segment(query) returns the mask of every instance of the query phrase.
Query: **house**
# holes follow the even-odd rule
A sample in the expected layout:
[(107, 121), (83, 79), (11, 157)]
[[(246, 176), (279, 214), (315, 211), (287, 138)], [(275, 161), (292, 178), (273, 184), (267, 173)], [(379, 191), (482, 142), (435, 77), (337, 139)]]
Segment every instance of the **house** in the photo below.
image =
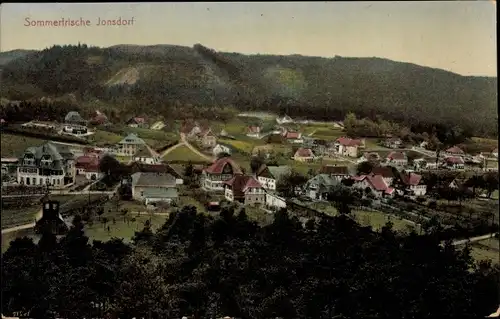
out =
[(396, 176), (392, 167), (390, 166), (377, 166), (372, 168), (371, 174), (378, 175), (382, 176), (382, 177), (387, 185), (391, 186)]
[(346, 166), (329, 165), (325, 165), (320, 168), (320, 169), (319, 173), (328, 175), (335, 180), (340, 181), (344, 179), (349, 178), (350, 176), (349, 168)]
[(383, 197), (391, 197), (394, 193), (394, 189), (389, 186), (384, 178), (380, 175), (376, 175), (371, 173), (372, 174), (352, 177), (354, 181), (353, 187), (364, 190), (365, 192), (369, 189), (373, 195), (378, 198)]
[(200, 132), (197, 135), (198, 140), (204, 148), (211, 148), (215, 147), (217, 143), (217, 139), (210, 128), (202, 128)]
[(282, 116), (284, 117), (278, 117), (276, 118), (276, 122), (279, 124), (285, 124), (292, 123), (295, 121), (292, 118), (287, 115)]
[(100, 172), (99, 167), (99, 157), (90, 155), (84, 155), (78, 157), (75, 162), (76, 175), (85, 176), (89, 180), (95, 181), (101, 179), (104, 175), (105, 172)]
[(491, 154), (493, 157), (498, 158), (498, 148), (495, 148), (491, 153)]
[(83, 119), (79, 113), (75, 111), (70, 111), (65, 117), (64, 121), (66, 124), (70, 124), (86, 126), (87, 122), (87, 121)]
[(304, 186), (305, 194), (308, 197), (314, 200), (326, 200), (329, 194), (335, 186), (340, 185), (340, 180), (332, 177), (328, 174), (319, 174), (308, 180)]
[(245, 134), (249, 137), (256, 138), (260, 138), (261, 136), (261, 127), (259, 126), (249, 126), (247, 129), (247, 134)]
[(427, 186), (423, 182), (421, 175), (410, 172), (401, 172), (400, 175), (401, 186), (398, 192), (402, 195), (406, 193), (409, 193), (414, 196), (424, 196), (427, 190)]
[(152, 173), (169, 174), (175, 177), (177, 185), (183, 185), (183, 180), (182, 175), (175, 169), (171, 165), (163, 163), (161, 164), (149, 164), (138, 162), (133, 162), (130, 166), (130, 171), (133, 173), (131, 174), (140, 172), (143, 173)]
[(352, 157), (356, 158), (358, 155), (358, 148), (361, 146), (362, 142), (361, 140), (348, 138), (346, 137), (342, 137), (337, 139), (334, 145), (335, 145), (335, 152), (343, 156)]
[(115, 154), (119, 156), (132, 156), (138, 152), (139, 148), (145, 145), (146, 143), (134, 133), (131, 133), (128, 135), (123, 139), (119, 142), (115, 149)]
[(109, 121), (106, 115), (97, 110), (96, 109), (94, 116), (91, 118), (90, 123), (94, 125), (103, 125), (109, 123)]
[(142, 128), (146, 127), (146, 121), (144, 117), (134, 117), (130, 119), (125, 123), (130, 127), (135, 128)]
[(265, 197), (265, 203), (266, 207), (271, 208), (277, 209), (286, 208), (286, 200), (285, 198), (280, 196), (275, 193), (270, 192), (266, 192)]
[(465, 167), (465, 163), (462, 157), (458, 156), (449, 156), (444, 159), (443, 166), (448, 169), (457, 170), (463, 170)]
[(20, 184), (36, 186), (45, 185), (50, 185), (55, 188), (63, 188), (74, 180), (76, 172), (73, 154), (65, 152), (63, 155), (53, 143), (49, 142), (38, 147), (30, 147), (26, 149), (22, 157), (19, 161), (19, 165), (17, 169), (17, 182)]
[(151, 125), (150, 129), (153, 130), (161, 130), (165, 127), (165, 123), (162, 121), (158, 121), (156, 122), (152, 125)]
[(402, 143), (402, 140), (399, 138), (389, 138), (384, 140), (383, 145), (388, 148), (396, 149), (401, 147)]
[(186, 136), (186, 138), (191, 139), (196, 137), (202, 130), (200, 126), (199, 126), (197, 122), (187, 121), (185, 121), (182, 125), (180, 129), (180, 132)]
[(159, 164), (161, 161), (160, 157), (152, 150), (145, 144), (138, 146), (137, 151), (133, 157), (133, 161), (148, 164)]
[(413, 166), (415, 170), (434, 170), (438, 168), (438, 166), (435, 160), (428, 160), (421, 158), (413, 160)]
[(219, 136), (223, 137), (227, 137), (228, 135), (227, 131), (223, 129), (222, 129), (220, 133), (219, 132)]
[(263, 164), (257, 169), (255, 175), (260, 184), (267, 190), (275, 191), (276, 189), (276, 179), (267, 165)]
[(390, 152), (387, 156), (386, 158), (386, 162), (389, 164), (396, 166), (406, 166), (408, 163), (408, 159), (405, 153), (403, 152)]
[(139, 172), (132, 174), (132, 197), (136, 200), (143, 201), (147, 205), (153, 204), (159, 202), (164, 202), (171, 203), (177, 200), (178, 196), (176, 179), (173, 175), (166, 173), (148, 173)]
[(236, 175), (230, 179), (224, 182), (224, 192), (225, 198), (229, 201), (237, 201), (242, 203), (246, 205), (259, 204), (265, 204), (266, 200), (266, 194), (265, 190), (262, 186), (257, 179), (252, 176), (240, 175)]
[(307, 148), (299, 148), (295, 153), (293, 157), (294, 160), (296, 161), (305, 162), (309, 162), (314, 160), (314, 155), (311, 149)]
[(464, 156), (465, 154), (463, 150), (456, 146), (450, 148), (445, 151), (445, 155), (452, 156)]
[(231, 154), (231, 150), (230, 148), (226, 146), (221, 144), (217, 144), (212, 150), (212, 153), (214, 157), (216, 157), (220, 155), (225, 153), (227, 154)]
[(222, 157), (214, 162), (213, 164), (203, 170), (201, 178), (201, 186), (205, 189), (209, 191), (220, 191), (224, 190), (224, 182), (225, 182), (233, 178), (234, 176), (243, 174), (242, 170), (237, 163), (233, 161), (230, 157)]
[(287, 132), (284, 132), (283, 136), (287, 142), (294, 143), (298, 144), (303, 143), (302, 134), (299, 132), (289, 131), (285, 131)]

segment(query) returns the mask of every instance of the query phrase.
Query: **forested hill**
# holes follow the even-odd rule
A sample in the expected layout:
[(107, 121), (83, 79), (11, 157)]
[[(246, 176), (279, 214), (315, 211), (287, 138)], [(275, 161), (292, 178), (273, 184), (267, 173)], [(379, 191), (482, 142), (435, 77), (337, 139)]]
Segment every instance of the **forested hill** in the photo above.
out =
[[(217, 52), (198, 44), (191, 47), (164, 45), (149, 46), (121, 45), (105, 48), (97, 48), (85, 46), (57, 46), (22, 56), (3, 65), (1, 96), (10, 99), (19, 100), (31, 97), (48, 96), (59, 96), (72, 93), (81, 101), (99, 100), (128, 114), (141, 111), (189, 115), (191, 110), (198, 108), (235, 108), (239, 110), (266, 110), (319, 119), (340, 119), (350, 110), (361, 116), (373, 117), (377, 115), (413, 124), (419, 122), (457, 125), (478, 135), (497, 134), (497, 78), (463, 76), (442, 70), (377, 58), (350, 58), (340, 57), (328, 58), (300, 56), (250, 55)], [(0, 61), (9, 53), (0, 53)]]

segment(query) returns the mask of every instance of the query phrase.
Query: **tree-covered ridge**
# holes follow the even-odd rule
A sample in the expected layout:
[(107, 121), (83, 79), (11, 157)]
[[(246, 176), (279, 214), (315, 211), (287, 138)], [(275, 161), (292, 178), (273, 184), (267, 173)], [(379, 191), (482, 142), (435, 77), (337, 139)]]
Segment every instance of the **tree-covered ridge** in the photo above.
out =
[[(148, 46), (123, 45), (106, 48), (97, 48), (84, 45), (74, 46), (56, 46), (12, 61), (4, 66), (2, 95), (10, 99), (21, 99), (18, 90), (29, 85), (35, 86), (24, 90), (42, 90), (43, 94), (54, 95), (78, 92), (84, 97), (93, 97), (127, 108), (134, 108), (140, 105), (152, 112), (166, 113), (176, 107), (231, 107), (241, 110), (263, 110), (316, 119), (341, 119), (349, 112), (355, 112), (358, 116), (373, 118), (378, 115), (390, 120), (402, 121), (408, 126), (418, 123), (457, 125), (478, 135), (497, 135), (497, 78), (463, 76), (442, 70), (377, 58), (349, 58), (341, 57), (327, 58), (299, 56), (247, 55), (232, 53), (220, 53), (198, 44), (192, 48), (168, 45)], [(106, 82), (120, 72), (131, 67), (139, 76), (133, 85), (110, 86)]]
[(235, 215), (231, 209), (223, 210), (217, 219), (196, 213), (195, 207), (186, 207), (172, 216), (155, 234), (147, 222), (143, 231), (136, 233), (133, 245), (127, 245), (119, 240), (89, 244), (78, 216), (69, 234), (58, 242), (52, 235), (44, 235), (37, 246), (29, 239), (17, 239), (3, 256), (2, 279), (2, 308), (5, 315), (14, 311), (31, 312), (32, 317), (42, 318), (56, 313), (69, 318), (90, 317), (93, 305), (100, 305), (98, 311), (121, 317), (177, 318), (190, 314), (197, 318), (211, 318), (229, 315), (242, 318), (456, 318), (477, 318), (494, 311), (498, 305), (498, 291), (499, 269), (484, 263), (474, 266), (467, 249), (458, 252), (451, 244), (441, 245), (431, 229), (423, 236), (412, 234), (402, 237), (392, 231), (389, 223), (379, 234), (358, 225), (345, 215), (333, 218), (325, 217), (305, 224), (283, 212), (277, 214), (272, 224), (262, 227), (248, 220), (244, 212)]

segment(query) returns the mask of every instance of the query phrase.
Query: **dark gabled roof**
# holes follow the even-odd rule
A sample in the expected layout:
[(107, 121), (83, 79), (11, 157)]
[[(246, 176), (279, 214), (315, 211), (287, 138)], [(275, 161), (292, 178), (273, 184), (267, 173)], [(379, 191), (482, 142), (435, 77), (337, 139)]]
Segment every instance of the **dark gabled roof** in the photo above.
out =
[(181, 176), (174, 168), (167, 164), (147, 164), (136, 162), (135, 162), (131, 164), (131, 168), (132, 172), (137, 173), (137, 172), (148, 173), (167, 173), (172, 175), (176, 178), (181, 178)]
[(321, 167), (320, 172), (322, 174), (341, 175), (349, 175), (349, 168), (346, 166), (326, 165), (325, 165)]
[(378, 175), (380, 175), (385, 178), (394, 178), (395, 176), (394, 172), (391, 166), (377, 166), (372, 169), (371, 174)]
[(135, 187), (139, 186), (148, 187), (175, 187), (176, 183), (176, 179), (173, 175), (166, 173), (145, 173), (139, 172), (132, 175), (133, 185)]
[(245, 192), (250, 188), (262, 188), (262, 186), (255, 178), (251, 176), (241, 175), (235, 175), (234, 177), (224, 183), (227, 186), (231, 188), (235, 197), (239, 197), (244, 196)]
[(263, 164), (258, 168), (258, 169), (256, 172), (256, 176), (258, 177), (262, 177), (266, 178), (275, 179), (275, 178), (269, 169), (267, 165)]

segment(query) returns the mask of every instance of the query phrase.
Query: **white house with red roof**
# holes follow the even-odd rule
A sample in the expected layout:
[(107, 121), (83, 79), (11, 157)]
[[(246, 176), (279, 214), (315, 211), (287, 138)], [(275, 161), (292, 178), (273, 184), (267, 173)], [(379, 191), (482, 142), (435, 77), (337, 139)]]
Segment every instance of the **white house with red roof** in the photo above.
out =
[(245, 134), (249, 137), (256, 138), (260, 138), (261, 136), (261, 127), (259, 126), (249, 126), (247, 129), (247, 134)]
[(383, 145), (388, 148), (396, 149), (401, 147), (402, 143), (402, 140), (399, 138), (391, 137), (393, 138), (388, 138), (383, 141)]
[(465, 152), (463, 150), (456, 146), (452, 146), (454, 147), (448, 148), (449, 149), (445, 150), (445, 154), (451, 156), (464, 156), (465, 154)]
[(395, 151), (391, 152), (387, 155), (386, 160), (387, 163), (396, 166), (401, 166), (403, 167), (407, 165), (408, 163), (408, 159), (405, 153), (404, 152), (400, 152)]
[(411, 195), (418, 196), (425, 196), (427, 189), (427, 185), (424, 184), (421, 175), (411, 172), (401, 172), (400, 175), (401, 186), (398, 190), (398, 193), (402, 195), (406, 193), (410, 193)]
[(243, 175), (236, 175), (229, 180), (224, 182), (224, 192), (225, 198), (229, 201), (235, 201), (240, 202), (246, 205), (259, 204), (266, 204), (266, 191), (255, 177), (251, 176)]
[(362, 140), (357, 139), (353, 139), (345, 137), (341, 137), (336, 140), (336, 141), (334, 145), (336, 153), (341, 155), (343, 156), (354, 157), (354, 158), (358, 157), (358, 151), (359, 147), (363, 144)]
[(389, 197), (393, 196), (394, 192), (394, 188), (390, 187), (389, 186), (381, 175), (370, 174), (368, 175), (363, 175), (351, 177), (354, 181), (353, 187), (358, 188), (363, 190), (370, 189), (373, 194), (377, 197)]
[(293, 157), (294, 160), (297, 161), (304, 162), (308, 162), (313, 161), (315, 157), (313, 151), (309, 148), (298, 148)]
[(222, 157), (206, 168), (202, 172), (201, 181), (201, 185), (205, 190), (212, 191), (224, 191), (224, 183), (232, 178), (237, 175), (242, 175), (242, 171), (239, 165), (229, 157)]
[(450, 157), (446, 157), (443, 162), (443, 166), (448, 169), (455, 170), (461, 170), (465, 169), (465, 163), (463, 158), (459, 156), (448, 156)]

